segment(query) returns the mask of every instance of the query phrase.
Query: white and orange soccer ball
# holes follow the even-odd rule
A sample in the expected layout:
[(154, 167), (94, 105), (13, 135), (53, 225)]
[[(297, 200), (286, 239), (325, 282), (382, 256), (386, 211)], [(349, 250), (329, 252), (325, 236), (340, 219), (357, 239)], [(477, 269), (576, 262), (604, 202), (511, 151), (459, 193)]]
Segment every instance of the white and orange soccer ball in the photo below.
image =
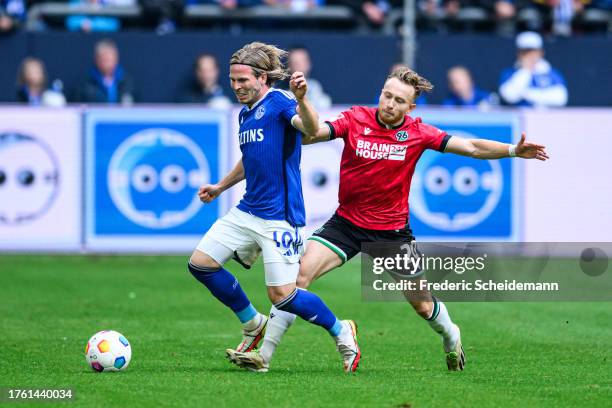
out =
[(131, 358), (131, 346), (127, 339), (122, 334), (115, 331), (105, 330), (97, 333), (92, 336), (87, 343), (85, 351), (86, 360), (92, 369), (98, 372), (119, 371), (125, 370), (129, 365)]

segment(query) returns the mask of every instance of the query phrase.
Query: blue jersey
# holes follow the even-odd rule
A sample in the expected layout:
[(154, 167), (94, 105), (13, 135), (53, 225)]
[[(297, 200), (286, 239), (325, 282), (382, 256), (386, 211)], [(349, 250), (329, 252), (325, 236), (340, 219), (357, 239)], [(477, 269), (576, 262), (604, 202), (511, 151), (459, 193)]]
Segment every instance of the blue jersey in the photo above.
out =
[(291, 124), (291, 120), (296, 114), (297, 101), (289, 92), (271, 88), (265, 96), (250, 108), (244, 107), (239, 114), (240, 130), (238, 134), (246, 181), (246, 193), (238, 205), (238, 209), (267, 220), (285, 220), (293, 226), (305, 226), (305, 215), (300, 172), (301, 148), (301, 135)]

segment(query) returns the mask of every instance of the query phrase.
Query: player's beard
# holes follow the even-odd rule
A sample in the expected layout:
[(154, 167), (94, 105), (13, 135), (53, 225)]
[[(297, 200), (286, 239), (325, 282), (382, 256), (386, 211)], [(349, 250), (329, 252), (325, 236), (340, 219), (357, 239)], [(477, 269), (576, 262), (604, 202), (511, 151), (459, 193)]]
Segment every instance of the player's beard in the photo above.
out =
[(249, 98), (248, 97), (247, 105), (251, 106), (259, 100), (261, 95), (260, 95), (262, 88), (262, 86), (258, 81), (252, 88), (248, 90), (246, 94)]
[(404, 115), (399, 112), (393, 112), (395, 111), (388, 112), (381, 108), (379, 108), (378, 112), (379, 118), (383, 123), (389, 126), (393, 126), (397, 124), (403, 120)]

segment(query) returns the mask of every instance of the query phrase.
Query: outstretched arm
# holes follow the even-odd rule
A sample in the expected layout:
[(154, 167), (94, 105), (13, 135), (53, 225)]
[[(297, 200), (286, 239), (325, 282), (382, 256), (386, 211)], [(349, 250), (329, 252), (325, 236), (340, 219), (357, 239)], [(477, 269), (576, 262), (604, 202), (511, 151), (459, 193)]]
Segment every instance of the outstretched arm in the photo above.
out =
[(326, 123), (321, 123), (318, 130), (316, 134), (309, 134), (303, 133), (302, 140), (302, 145), (314, 144), (315, 143), (329, 141), (331, 136), (331, 131), (329, 125)]
[(513, 145), (485, 139), (466, 139), (458, 137), (451, 137), (446, 147), (445, 152), (481, 159), (496, 159), (508, 157), (518, 157), (526, 159), (537, 159), (543, 161), (547, 160), (549, 157), (545, 150), (545, 146), (525, 141), (526, 137), (524, 132), (519, 142), (517, 145)]
[(201, 187), (198, 192), (198, 196), (202, 202), (207, 203), (211, 202), (223, 192), (244, 179), (245, 177), (244, 169), (242, 159), (240, 159), (233, 169), (219, 182), (216, 184), (208, 184)]

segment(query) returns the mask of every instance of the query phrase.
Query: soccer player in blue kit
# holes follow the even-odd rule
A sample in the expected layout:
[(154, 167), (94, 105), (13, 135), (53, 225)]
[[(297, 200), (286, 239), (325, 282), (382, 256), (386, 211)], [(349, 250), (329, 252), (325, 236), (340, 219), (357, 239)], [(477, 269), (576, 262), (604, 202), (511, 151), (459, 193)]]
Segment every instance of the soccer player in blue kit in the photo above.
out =
[[(304, 226), (305, 217), (300, 174), (301, 140), (302, 134), (315, 134), (318, 130), (318, 116), (306, 97), (307, 83), (303, 73), (295, 72), (290, 79), (291, 93), (273, 88), (274, 82), (288, 76), (282, 62), (286, 52), (274, 46), (254, 41), (232, 54), (230, 61), (230, 82), (238, 101), (245, 105), (239, 115), (240, 129), (238, 134), (242, 158), (230, 172), (217, 184), (202, 186), (197, 194), (204, 203), (210, 202), (226, 190), (246, 178), (246, 192), (239, 204), (216, 222), (205, 235), (195, 249), (188, 263), (189, 271), (222, 303), (233, 311), (242, 324), (243, 340), (235, 350), (227, 349), (226, 356), (235, 363), (241, 353), (255, 349), (263, 338), (266, 330), (285, 331), (285, 327), (275, 327), (278, 316), (285, 314), (287, 318), (296, 315), (309, 322), (323, 327), (331, 334), (343, 359), (345, 371), (352, 372), (357, 369), (361, 354), (356, 339), (356, 325), (350, 320), (339, 321), (317, 295), (295, 287), (300, 258), (303, 252), (303, 241), (300, 228)], [(263, 255), (266, 285), (269, 298), (273, 304), (269, 318), (255, 310), (236, 278), (222, 266), (232, 257), (248, 269), (261, 252)], [(267, 371), (269, 367), (250, 367), (253, 371)], [(276, 346), (263, 344), (262, 353), (268, 347)]]

